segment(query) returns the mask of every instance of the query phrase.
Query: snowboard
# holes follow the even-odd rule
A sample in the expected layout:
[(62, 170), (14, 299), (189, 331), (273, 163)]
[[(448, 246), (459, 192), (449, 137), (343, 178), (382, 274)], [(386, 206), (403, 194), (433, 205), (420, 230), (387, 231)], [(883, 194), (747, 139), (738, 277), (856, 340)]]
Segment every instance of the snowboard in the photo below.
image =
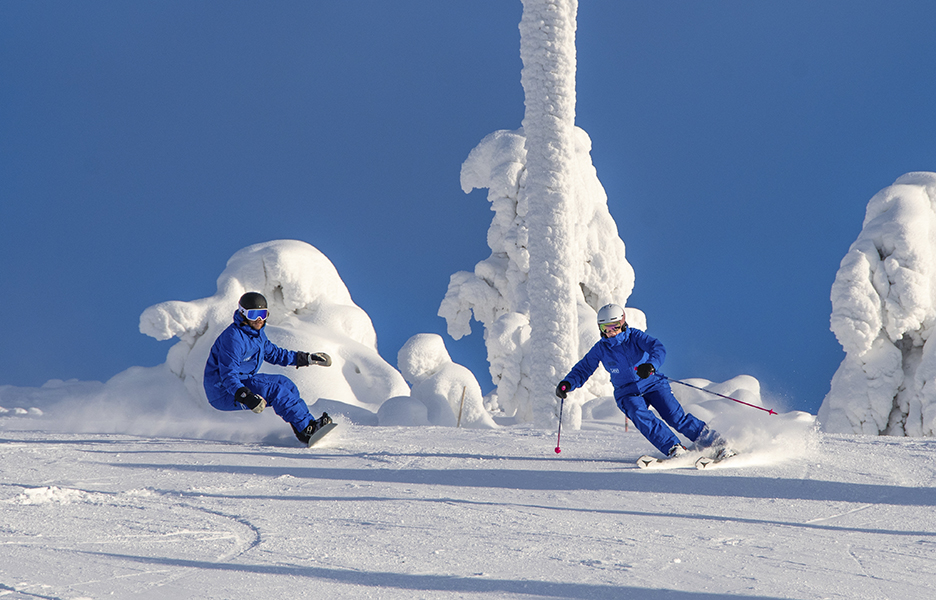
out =
[(307, 446), (312, 447), (320, 441), (337, 426), (337, 423), (331, 421), (319, 427), (310, 437)]

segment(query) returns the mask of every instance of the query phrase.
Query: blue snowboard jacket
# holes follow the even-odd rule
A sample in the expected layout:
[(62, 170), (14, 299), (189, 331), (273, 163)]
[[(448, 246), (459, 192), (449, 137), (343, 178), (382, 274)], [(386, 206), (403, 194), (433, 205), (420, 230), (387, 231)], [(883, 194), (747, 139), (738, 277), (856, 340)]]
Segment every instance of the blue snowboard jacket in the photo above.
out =
[(233, 396), (239, 388), (244, 386), (244, 381), (258, 372), (263, 361), (282, 366), (295, 365), (295, 352), (280, 348), (268, 340), (264, 329), (257, 331), (248, 326), (239, 314), (234, 313), (234, 322), (221, 333), (212, 346), (204, 373), (204, 387), (209, 401)]
[(615, 388), (615, 395), (639, 395), (652, 388), (662, 380), (656, 373), (641, 381), (634, 370), (639, 364), (650, 363), (658, 371), (664, 360), (666, 352), (661, 342), (638, 329), (628, 327), (614, 337), (600, 339), (571, 370), (564, 380), (572, 384), (572, 390), (581, 387), (595, 371), (600, 362), (610, 374), (611, 381)]

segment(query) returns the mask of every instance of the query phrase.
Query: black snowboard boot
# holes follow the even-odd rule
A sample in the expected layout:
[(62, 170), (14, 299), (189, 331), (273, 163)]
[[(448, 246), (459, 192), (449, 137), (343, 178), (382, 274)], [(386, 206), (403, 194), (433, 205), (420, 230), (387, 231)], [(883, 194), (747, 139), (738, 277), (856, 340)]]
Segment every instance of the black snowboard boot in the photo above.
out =
[(332, 420), (327, 413), (323, 413), (321, 417), (316, 420), (312, 420), (304, 430), (300, 430), (293, 426), (292, 427), (297, 438), (304, 444), (308, 444), (311, 437), (320, 427), (332, 422)]

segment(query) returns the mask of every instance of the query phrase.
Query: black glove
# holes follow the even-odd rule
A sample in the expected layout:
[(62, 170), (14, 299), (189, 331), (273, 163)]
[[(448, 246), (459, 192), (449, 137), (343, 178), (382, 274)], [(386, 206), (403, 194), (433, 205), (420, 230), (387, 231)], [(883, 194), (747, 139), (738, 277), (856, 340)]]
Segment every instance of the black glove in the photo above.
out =
[(571, 391), (572, 387), (571, 383), (563, 379), (558, 385), (556, 389), (556, 396), (562, 399), (566, 399), (568, 391)]
[(261, 413), (266, 406), (266, 402), (264, 398), (251, 392), (247, 387), (240, 387), (235, 394), (235, 399), (252, 411), (256, 413)]
[(641, 379), (645, 379), (656, 372), (655, 368), (652, 364), (648, 363), (644, 363), (636, 367), (636, 373)]
[(330, 356), (323, 352), (318, 353), (296, 352), (295, 359), (295, 364), (297, 368), (312, 365), (324, 366), (325, 367), (331, 366), (332, 362)]

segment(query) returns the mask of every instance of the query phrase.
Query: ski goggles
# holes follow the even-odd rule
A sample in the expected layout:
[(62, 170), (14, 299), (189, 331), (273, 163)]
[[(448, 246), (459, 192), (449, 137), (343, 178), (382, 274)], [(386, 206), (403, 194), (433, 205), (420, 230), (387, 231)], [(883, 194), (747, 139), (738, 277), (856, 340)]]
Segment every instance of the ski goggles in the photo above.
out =
[(269, 313), (268, 309), (244, 309), (243, 307), (239, 307), (239, 312), (249, 321), (253, 321), (259, 319), (266, 320)]
[(623, 330), (624, 324), (624, 320), (620, 320), (611, 322), (599, 324), (599, 330), (603, 333), (608, 333), (612, 332), (616, 330), (620, 331)]

